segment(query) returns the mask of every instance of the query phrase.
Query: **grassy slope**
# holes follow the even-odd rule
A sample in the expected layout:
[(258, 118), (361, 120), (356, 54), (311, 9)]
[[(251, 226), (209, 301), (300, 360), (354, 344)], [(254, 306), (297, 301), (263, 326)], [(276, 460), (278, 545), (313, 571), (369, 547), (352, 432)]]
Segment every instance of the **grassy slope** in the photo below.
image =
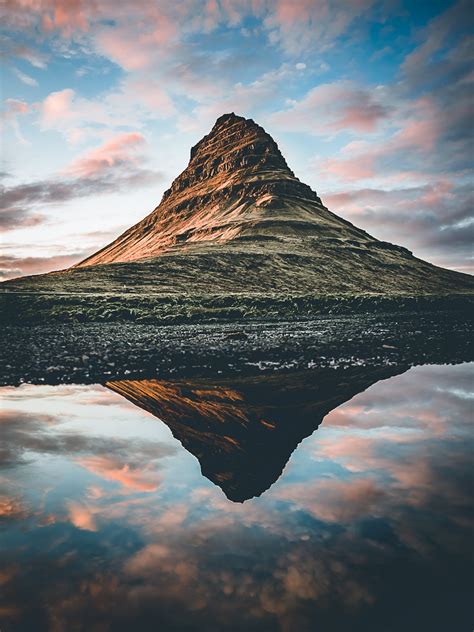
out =
[(322, 248), (321, 241), (314, 250), (298, 242), (284, 244), (270, 240), (263, 250), (254, 243), (237, 240), (230, 245), (199, 245), (186, 249), (185, 253), (172, 251), (156, 258), (134, 263), (101, 265), (19, 279), (2, 284), (0, 291), (0, 304), (3, 322), (39, 322), (51, 320), (64, 321), (136, 320), (140, 322), (176, 322), (241, 318), (299, 318), (322, 312), (422, 307), (441, 308), (466, 305), (466, 298), (473, 295), (474, 285), (472, 277), (436, 267), (415, 258), (406, 251), (378, 243), (369, 246), (330, 240)]

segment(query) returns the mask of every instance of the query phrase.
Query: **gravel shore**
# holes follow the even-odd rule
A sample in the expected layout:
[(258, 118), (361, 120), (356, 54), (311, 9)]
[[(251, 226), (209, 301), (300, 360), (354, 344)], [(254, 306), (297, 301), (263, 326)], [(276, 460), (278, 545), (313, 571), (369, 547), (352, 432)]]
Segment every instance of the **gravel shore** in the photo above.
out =
[(413, 365), (431, 363), (457, 363), (474, 359), (472, 328), (464, 312), (411, 313), (320, 317), (304, 322), (244, 322), (228, 324), (207, 324), (162, 326), (119, 323), (58, 324), (23, 327), (4, 326), (0, 357), (0, 385), (15, 385), (23, 382), (55, 384), (62, 383), (95, 383), (115, 379), (147, 377), (178, 377), (220, 374), (259, 374), (263, 372), (286, 371), (331, 367), (338, 368), (361, 365), (379, 366), (390, 364)]

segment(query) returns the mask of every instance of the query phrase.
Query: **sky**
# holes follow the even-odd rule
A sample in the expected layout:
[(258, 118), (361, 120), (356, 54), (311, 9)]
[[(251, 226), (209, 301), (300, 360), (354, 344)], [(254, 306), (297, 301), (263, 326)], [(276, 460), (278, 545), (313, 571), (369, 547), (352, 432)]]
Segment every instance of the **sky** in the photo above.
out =
[(5, 0), (2, 7), (1, 162), (0, 278), (5, 279), (67, 267), (96, 251), (155, 208), (173, 179), (188, 165), (190, 147), (209, 131), (218, 116), (229, 111), (253, 119), (273, 135), (294, 173), (318, 192), (327, 207), (378, 238), (402, 245), (432, 263), (465, 272), (472, 271), (472, 182), (469, 175), (472, 158), (472, 39), (474, 12), (468, 1), (453, 2), (393, 0), (144, 0)]

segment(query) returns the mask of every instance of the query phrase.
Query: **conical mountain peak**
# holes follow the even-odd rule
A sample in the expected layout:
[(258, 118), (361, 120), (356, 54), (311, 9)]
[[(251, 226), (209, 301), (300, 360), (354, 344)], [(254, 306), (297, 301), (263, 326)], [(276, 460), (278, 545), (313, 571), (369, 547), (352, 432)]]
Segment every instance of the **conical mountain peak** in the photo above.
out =
[[(229, 182), (229, 175), (241, 181), (253, 180), (257, 172), (278, 172), (288, 178), (295, 179), (294, 174), (289, 168), (275, 141), (265, 130), (251, 119), (247, 119), (232, 113), (227, 113), (218, 118), (211, 131), (192, 147), (188, 166), (182, 174), (176, 178), (169, 190), (165, 194), (164, 199), (171, 195), (202, 182), (211, 180), (210, 185), (219, 187), (224, 182)], [(223, 181), (217, 182), (219, 178)]]
[[(174, 294), (203, 293), (279, 293), (284, 296), (295, 292), (308, 295), (332, 293), (408, 293), (412, 295), (467, 289), (472, 290), (472, 278), (435, 267), (416, 258), (405, 248), (378, 240), (327, 209), (314, 191), (298, 179), (289, 168), (274, 139), (258, 123), (230, 112), (219, 117), (208, 134), (192, 148), (188, 166), (173, 182), (154, 211), (102, 249), (74, 267), (78, 268), (120, 263), (138, 263), (127, 267), (127, 275), (144, 275), (139, 283), (149, 284), (153, 291)], [(112, 273), (120, 274), (116, 267)]]
[(284, 161), (276, 143), (266, 131), (252, 120), (239, 116), (232, 112), (223, 115), (218, 118), (215, 123), (209, 134), (205, 135), (191, 150), (191, 161), (197, 157), (211, 153), (224, 155), (233, 153), (238, 149), (242, 149), (249, 145), (255, 145), (249, 148), (256, 154), (260, 153), (263, 156), (270, 153), (279, 154), (280, 159)]
[[(194, 247), (198, 244), (234, 241), (238, 239), (263, 238), (290, 233), (301, 236), (306, 231), (308, 222), (318, 222), (325, 213), (327, 223), (333, 223), (334, 216), (327, 211), (314, 191), (298, 180), (289, 168), (274, 139), (260, 126), (251, 120), (229, 112), (219, 117), (210, 132), (192, 148), (188, 166), (173, 182), (170, 188), (164, 193), (161, 203), (153, 212), (106, 247), (79, 264), (78, 267), (106, 263), (132, 261), (160, 255), (171, 249)], [(305, 200), (304, 208), (296, 200)]]

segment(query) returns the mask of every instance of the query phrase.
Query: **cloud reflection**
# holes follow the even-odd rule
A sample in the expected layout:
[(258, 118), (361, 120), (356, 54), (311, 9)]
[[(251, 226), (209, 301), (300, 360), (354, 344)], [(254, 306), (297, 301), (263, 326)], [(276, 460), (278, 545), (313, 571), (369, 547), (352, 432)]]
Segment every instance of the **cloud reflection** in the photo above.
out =
[[(389, 617), (395, 629), (402, 629), (405, 615), (399, 604), (410, 606), (412, 629), (461, 629), (468, 620), (470, 561), (472, 486), (472, 441), (467, 432), (466, 411), (470, 367), (421, 367), (373, 386), (327, 416), (317, 432), (300, 445), (282, 476), (265, 495), (242, 504), (228, 502), (220, 490), (202, 478), (198, 469), (186, 466), (196, 462), (184, 452), (173, 452), (159, 470), (147, 469), (144, 434), (151, 419), (142, 425), (129, 408), (129, 419), (137, 434), (130, 445), (129, 469), (124, 472), (121, 448), (109, 456), (100, 450), (79, 457), (100, 479), (69, 482), (67, 505), (59, 493), (54, 506), (58, 522), (28, 531), (6, 531), (5, 542), (16, 543), (2, 552), (8, 567), (19, 563), (3, 582), (7, 632), (38, 620), (37, 629), (74, 629), (75, 622), (94, 630), (108, 625), (115, 630), (136, 629), (188, 629), (313, 631), (316, 624), (321, 630), (381, 630)], [(128, 484), (125, 496), (109, 486), (117, 483), (123, 488), (122, 474)], [(37, 497), (43, 483), (32, 478), (29, 482)], [(32, 465), (24, 460), (16, 465), (26, 473)], [(70, 463), (77, 467), (77, 452), (70, 454)], [(46, 497), (51, 503), (59, 487)], [(48, 586), (40, 580), (47, 572)], [(17, 511), (17, 525), (24, 520)], [(58, 424), (45, 422), (50, 429)], [(137, 456), (143, 459), (140, 470)]]

